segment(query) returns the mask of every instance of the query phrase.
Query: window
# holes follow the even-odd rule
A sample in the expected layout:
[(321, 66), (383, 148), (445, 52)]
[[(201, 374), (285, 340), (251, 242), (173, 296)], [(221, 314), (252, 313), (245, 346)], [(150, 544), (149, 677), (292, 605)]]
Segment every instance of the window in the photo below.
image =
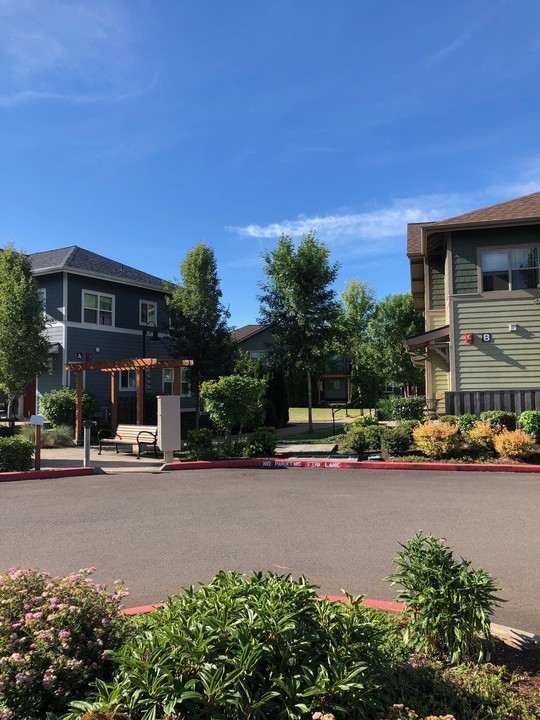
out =
[(98, 293), (94, 293), (83, 291), (83, 322), (93, 324), (108, 326), (113, 326), (113, 296)]
[(136, 390), (136, 370), (120, 370), (120, 378), (119, 389), (125, 391), (132, 390)]
[[(163, 393), (167, 395), (172, 395), (174, 388), (174, 371), (172, 368), (163, 369)], [(189, 378), (188, 380), (187, 368), (181, 368), (181, 386), (180, 393), (182, 397), (188, 397), (191, 395)]]
[(504, 291), (536, 288), (538, 284), (538, 247), (522, 247), (520, 248), (483, 250), (481, 254), (482, 288), (484, 292), (499, 291)]
[(140, 300), (140, 317), (139, 324), (145, 325), (150, 322), (153, 322), (157, 324), (157, 303), (153, 302), (146, 301)]

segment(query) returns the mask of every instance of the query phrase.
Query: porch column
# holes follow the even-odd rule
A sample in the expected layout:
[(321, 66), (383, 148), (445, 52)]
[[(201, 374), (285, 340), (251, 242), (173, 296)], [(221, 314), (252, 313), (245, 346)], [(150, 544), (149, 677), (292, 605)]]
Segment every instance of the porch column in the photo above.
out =
[(118, 425), (118, 409), (117, 405), (118, 391), (118, 371), (111, 371), (111, 394), (110, 398), (111, 402), (111, 429), (112, 433), (115, 433)]
[(144, 368), (136, 368), (136, 424), (140, 425), (144, 424)]
[(181, 392), (181, 367), (173, 367), (173, 394), (176, 396), (180, 396)]

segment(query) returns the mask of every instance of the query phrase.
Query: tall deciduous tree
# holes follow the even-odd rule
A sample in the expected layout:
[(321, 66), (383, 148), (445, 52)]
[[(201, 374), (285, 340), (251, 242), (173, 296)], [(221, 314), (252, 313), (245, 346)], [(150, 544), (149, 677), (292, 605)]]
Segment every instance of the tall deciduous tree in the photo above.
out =
[(172, 356), (193, 359), (194, 363), (189, 372), (190, 381), (195, 400), (196, 427), (199, 428), (200, 410), (200, 385), (203, 381), (217, 378), (232, 371), (234, 350), (228, 325), (230, 314), (221, 302), (222, 294), (220, 287), (214, 250), (201, 242), (187, 253), (181, 264), (181, 279), (179, 283), (170, 286), (171, 295), (168, 299), (171, 324), (168, 348)]
[(367, 342), (369, 324), (374, 315), (376, 307), (375, 291), (368, 283), (352, 279), (340, 295), (342, 302), (341, 336), (338, 345), (338, 351), (349, 358), (351, 362), (351, 383), (353, 390), (353, 396), (357, 397), (361, 407), (370, 407), (375, 405), (379, 387), (377, 369), (373, 364), (373, 355), (369, 351), (369, 346)]
[(30, 261), (24, 253), (16, 251), (11, 242), (0, 251), (0, 389), (6, 394), (8, 401), (8, 414), (11, 415), (14, 398), (24, 393), (25, 386), (35, 377), (46, 370), (48, 362), (49, 342), (45, 336), (46, 322), (43, 305), (36, 281), (32, 275)]
[(414, 367), (402, 341), (407, 337), (420, 333), (424, 330), (424, 317), (414, 309), (413, 300), (410, 293), (385, 296), (378, 304), (374, 315), (369, 325), (369, 342), (372, 351), (384, 372), (385, 381), (390, 384), (407, 388), (413, 386), (424, 386), (424, 372)]
[(312, 396), (311, 387), (312, 373), (323, 370), (325, 361), (330, 354), (339, 328), (340, 307), (332, 287), (338, 271), (338, 263), (329, 264), (330, 251), (326, 244), (316, 238), (314, 231), (310, 231), (301, 241), (296, 250), (292, 238), (282, 235), (275, 250), (263, 253), (266, 280), (261, 283), (262, 293), (259, 297), (260, 305), (260, 322), (268, 324), (276, 343), (275, 353), (283, 364), (303, 370), (307, 376), (309, 432), (312, 432)]

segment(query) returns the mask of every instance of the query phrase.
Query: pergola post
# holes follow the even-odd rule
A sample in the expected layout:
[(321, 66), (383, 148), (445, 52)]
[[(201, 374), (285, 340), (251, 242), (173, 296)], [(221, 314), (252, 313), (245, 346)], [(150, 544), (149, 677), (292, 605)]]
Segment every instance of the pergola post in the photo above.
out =
[(83, 438), (82, 411), (82, 402), (83, 380), (82, 370), (76, 370), (76, 407), (75, 430), (75, 436), (77, 443), (81, 443)]
[(141, 426), (144, 422), (144, 368), (136, 368), (136, 424)]
[(117, 408), (118, 390), (119, 376), (118, 371), (111, 371), (111, 431), (115, 434), (118, 423), (118, 406)]
[(173, 372), (173, 395), (177, 396), (181, 395), (181, 367), (174, 367)]

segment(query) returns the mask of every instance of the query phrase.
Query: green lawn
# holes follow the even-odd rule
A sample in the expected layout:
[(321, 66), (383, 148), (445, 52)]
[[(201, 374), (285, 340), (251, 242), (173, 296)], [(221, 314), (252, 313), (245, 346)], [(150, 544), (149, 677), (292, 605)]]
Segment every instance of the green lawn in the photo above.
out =
[[(289, 423), (308, 423), (308, 407), (304, 408), (289, 408)], [(332, 422), (332, 412), (330, 408), (321, 408), (317, 407), (313, 409), (313, 422)], [(336, 422), (342, 421), (346, 418), (355, 418), (361, 415), (362, 411), (356, 408), (349, 408), (346, 416), (345, 409), (340, 410), (336, 412), (335, 417)], [(363, 411), (366, 413), (370, 411)]]

